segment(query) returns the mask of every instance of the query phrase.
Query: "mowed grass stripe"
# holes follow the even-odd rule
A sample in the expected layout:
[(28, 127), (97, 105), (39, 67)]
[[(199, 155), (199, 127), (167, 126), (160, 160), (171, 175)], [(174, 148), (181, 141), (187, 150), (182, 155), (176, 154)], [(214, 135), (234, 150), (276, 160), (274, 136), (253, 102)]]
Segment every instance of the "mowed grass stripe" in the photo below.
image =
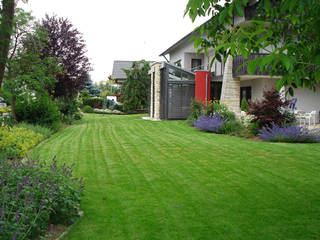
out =
[(172, 121), (154, 122), (142, 120), (140, 115), (121, 116), (88, 115), (79, 123), (59, 133), (36, 148), (33, 153), (41, 153), (41, 158), (46, 159), (56, 151), (58, 161), (69, 160), (76, 163), (75, 172), (76, 176), (84, 176), (87, 182), (85, 195), (82, 206), (86, 214), (64, 239), (210, 239), (320, 239), (320, 146), (315, 144), (277, 144), (258, 142), (227, 136), (203, 133), (186, 125), (184, 121)]

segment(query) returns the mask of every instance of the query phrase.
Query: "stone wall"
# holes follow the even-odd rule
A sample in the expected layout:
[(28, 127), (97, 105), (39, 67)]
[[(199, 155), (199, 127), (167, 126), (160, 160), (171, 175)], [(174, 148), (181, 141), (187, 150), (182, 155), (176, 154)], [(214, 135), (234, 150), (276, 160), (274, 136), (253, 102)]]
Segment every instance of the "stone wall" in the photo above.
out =
[[(155, 120), (160, 120), (160, 90), (161, 74), (161, 70), (160, 72), (161, 67), (161, 63), (156, 63), (151, 66), (150, 74), (151, 72), (151, 83), (150, 110), (150, 118), (154, 119)], [(155, 92), (153, 94), (153, 88)]]

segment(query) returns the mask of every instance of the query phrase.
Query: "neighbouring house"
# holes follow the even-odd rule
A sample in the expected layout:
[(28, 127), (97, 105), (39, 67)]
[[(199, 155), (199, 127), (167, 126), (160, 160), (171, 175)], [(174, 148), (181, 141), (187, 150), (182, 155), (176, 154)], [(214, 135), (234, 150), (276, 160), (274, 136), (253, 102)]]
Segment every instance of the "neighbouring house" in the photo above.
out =
[[(197, 32), (191, 32), (159, 55), (164, 57), (168, 61), (163, 63), (154, 63), (150, 71), (151, 77), (151, 100), (150, 113), (152, 118), (157, 119), (185, 119), (189, 115), (191, 99), (195, 97), (196, 85), (196, 75), (203, 76), (202, 71), (207, 72), (207, 80), (210, 84), (200, 86), (200, 88), (207, 88), (206, 93), (206, 100), (212, 100), (217, 99), (227, 105), (230, 110), (240, 116), (240, 104), (243, 98), (250, 100), (258, 100), (262, 98), (264, 91), (276, 86), (276, 82), (279, 77), (271, 77), (257, 70), (254, 75), (249, 75), (246, 66), (239, 68), (246, 60), (242, 55), (235, 58), (230, 57), (221, 63), (216, 60), (210, 68), (210, 63), (214, 56), (213, 51), (209, 52), (208, 56), (204, 53), (197, 54), (197, 50), (189, 39)], [(316, 92), (308, 89), (295, 89), (294, 98), (297, 98), (296, 105), (296, 109), (307, 112), (316, 111), (316, 121), (319, 122), (320, 100), (320, 84), (318, 84)], [(234, 17), (233, 24), (235, 25), (251, 19), (254, 15), (255, 11), (255, 5), (248, 5), (245, 9), (245, 17)], [(254, 59), (267, 54), (263, 49), (259, 53), (248, 56), (248, 59)]]
[[(115, 84), (120, 85), (122, 85), (126, 80), (126, 73), (122, 70), (125, 69), (131, 69), (132, 65), (134, 61), (129, 61), (115, 60), (113, 64), (113, 68), (111, 77), (115, 82)], [(150, 64), (154, 63), (154, 61), (149, 61)]]

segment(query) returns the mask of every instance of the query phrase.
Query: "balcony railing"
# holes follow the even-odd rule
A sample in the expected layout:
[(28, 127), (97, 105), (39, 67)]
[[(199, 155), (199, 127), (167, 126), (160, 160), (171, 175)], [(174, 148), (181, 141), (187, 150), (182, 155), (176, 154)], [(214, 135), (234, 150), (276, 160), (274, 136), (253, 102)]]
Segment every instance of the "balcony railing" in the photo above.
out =
[[(248, 71), (247, 70), (247, 64), (243, 64), (250, 60), (252, 60), (266, 56), (267, 54), (251, 54), (251, 56), (250, 54), (246, 60), (243, 56), (237, 56), (237, 57), (233, 59), (233, 76), (249, 75)], [(267, 72), (261, 72), (259, 67), (258, 66), (254, 75), (269, 75), (269, 73)]]

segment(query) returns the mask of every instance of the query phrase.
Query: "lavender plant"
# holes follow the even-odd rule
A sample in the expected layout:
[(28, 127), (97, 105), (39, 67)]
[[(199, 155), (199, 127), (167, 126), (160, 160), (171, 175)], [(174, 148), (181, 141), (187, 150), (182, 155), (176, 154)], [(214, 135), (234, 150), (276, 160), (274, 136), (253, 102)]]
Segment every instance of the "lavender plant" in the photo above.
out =
[(260, 136), (263, 141), (278, 142), (282, 142), (303, 143), (313, 143), (320, 142), (320, 134), (319, 130), (313, 129), (315, 130), (310, 130), (307, 128), (294, 125), (284, 126), (286, 125), (280, 126), (276, 125), (275, 123), (271, 123), (271, 127), (265, 127), (259, 130), (258, 136)]
[(226, 119), (219, 115), (215, 114), (211, 114), (210, 116), (202, 115), (199, 119), (194, 122), (194, 127), (195, 127), (203, 131), (218, 133), (220, 133), (221, 128), (226, 121)]
[(72, 224), (78, 216), (78, 210), (80, 203), (80, 197), (83, 191), (83, 186), (82, 179), (72, 178), (72, 166), (65, 165), (58, 167), (55, 158), (48, 164), (42, 163), (38, 160), (29, 159), (23, 162), (19, 161), (0, 161), (0, 239), (33, 239), (44, 234), (50, 223)]

